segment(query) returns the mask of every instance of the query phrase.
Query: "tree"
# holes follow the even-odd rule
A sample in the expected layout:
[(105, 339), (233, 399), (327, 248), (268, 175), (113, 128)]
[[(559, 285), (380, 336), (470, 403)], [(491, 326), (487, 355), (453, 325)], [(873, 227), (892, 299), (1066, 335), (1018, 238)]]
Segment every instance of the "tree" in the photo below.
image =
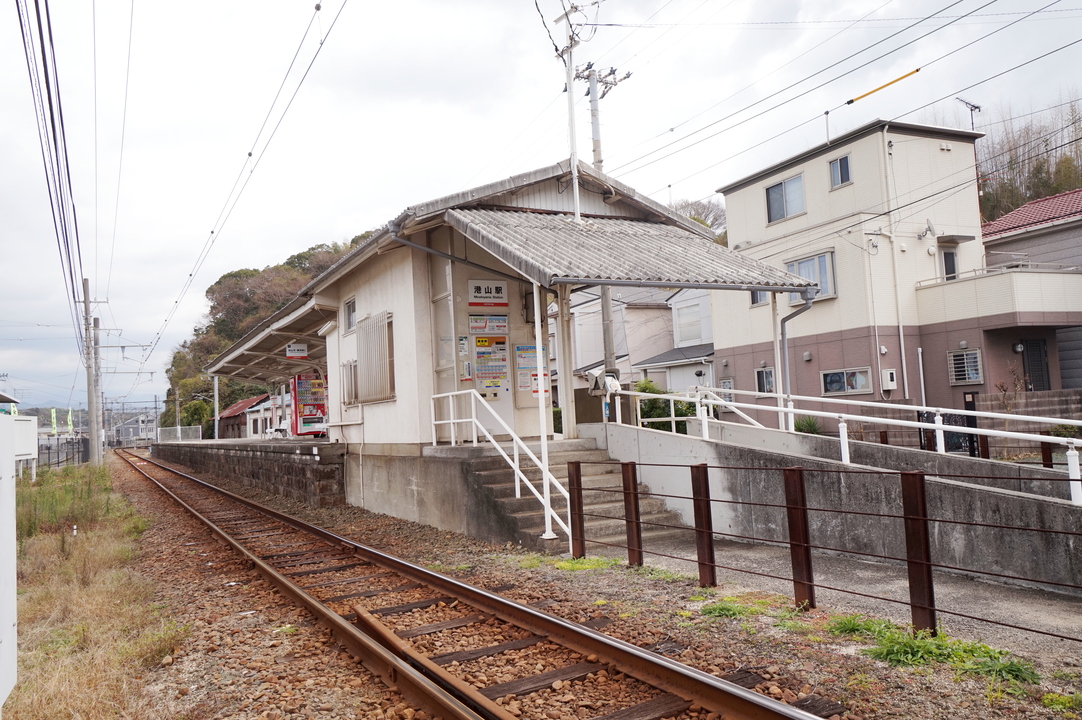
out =
[(726, 211), (724, 205), (720, 200), (710, 199), (693, 201), (685, 199), (674, 202), (670, 208), (707, 227), (715, 233), (715, 241), (727, 244), (719, 239), (726, 236), (725, 230), (726, 224)]

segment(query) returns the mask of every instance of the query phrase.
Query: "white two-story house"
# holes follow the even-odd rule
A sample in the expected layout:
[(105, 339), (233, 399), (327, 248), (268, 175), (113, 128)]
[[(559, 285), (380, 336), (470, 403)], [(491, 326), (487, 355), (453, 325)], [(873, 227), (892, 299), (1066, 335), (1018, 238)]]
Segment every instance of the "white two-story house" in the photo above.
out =
[(730, 382), (739, 389), (784, 391), (780, 356), (772, 342), (786, 324), (791, 393), (806, 396), (854, 396), (858, 398), (962, 408), (974, 393), (996, 393), (996, 382), (1011, 382), (1020, 333), (1055, 344), (1055, 326), (1075, 324), (1082, 309), (1082, 276), (1073, 273), (989, 272), (984, 265), (974, 143), (982, 134), (969, 131), (877, 120), (719, 189), (726, 199), (730, 247), (737, 252), (818, 282), (820, 292), (804, 313), (785, 319), (806, 305), (798, 295), (714, 294), (713, 329), (716, 365), (725, 369), (718, 383)]

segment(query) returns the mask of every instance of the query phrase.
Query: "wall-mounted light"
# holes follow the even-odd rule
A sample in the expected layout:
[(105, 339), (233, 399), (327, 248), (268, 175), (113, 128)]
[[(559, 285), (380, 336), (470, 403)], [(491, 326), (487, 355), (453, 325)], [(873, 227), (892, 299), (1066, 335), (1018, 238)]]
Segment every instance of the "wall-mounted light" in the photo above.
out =
[(765, 368), (766, 366), (766, 362), (765, 360), (761, 360), (759, 366)]
[(1013, 352), (1017, 354), (1021, 354), (1024, 350), (1024, 345), (1020, 342), (1013, 345)]
[(810, 362), (812, 359), (812, 353), (809, 351), (805, 351), (803, 355), (803, 358), (805, 362)]
[(722, 359), (721, 361), (721, 365), (724, 367), (728, 365), (728, 359)]
[(968, 348), (968, 344), (967, 341), (963, 340), (958, 342), (958, 347), (963, 350)]
[(885, 355), (889, 352), (886, 346), (880, 346), (879, 351), (881, 355)]

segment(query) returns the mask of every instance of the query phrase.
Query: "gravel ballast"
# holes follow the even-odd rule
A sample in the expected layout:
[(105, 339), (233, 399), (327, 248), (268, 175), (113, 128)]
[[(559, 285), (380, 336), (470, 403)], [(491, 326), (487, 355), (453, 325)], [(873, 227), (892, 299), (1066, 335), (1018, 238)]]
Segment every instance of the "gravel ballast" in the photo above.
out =
[[(745, 671), (762, 678), (756, 690), (788, 701), (813, 693), (841, 704), (847, 718), (1061, 718), (1065, 714), (1043, 707), (1038, 698), (1047, 693), (1082, 693), (1082, 648), (1064, 642), (1040, 644), (1032, 634), (997, 631), (994, 644), (1034, 664), (1043, 679), (1041, 685), (1019, 689), (937, 665), (895, 669), (860, 653), (868, 643), (830, 636), (823, 627), (829, 616), (848, 609), (824, 607), (788, 617), (775, 595), (758, 589), (745, 577), (726, 578), (714, 593), (701, 591), (694, 577), (656, 568), (636, 570), (621, 566), (572, 571), (557, 569), (551, 559), (351, 507), (313, 508), (218, 478), (219, 486), (366, 545), (479, 586), (515, 585), (514, 597), (521, 602), (551, 601), (544, 611), (577, 622), (607, 617), (605, 632), (719, 676)], [(342, 649), (306, 611), (295, 608), (141, 476), (112, 458), (114, 484), (152, 524), (144, 535), (138, 570), (158, 582), (160, 599), (189, 630), (187, 638), (163, 664), (142, 678), (165, 718), (380, 718), (413, 717), (424, 720)], [(730, 595), (761, 611), (734, 618), (703, 616), (700, 607)], [(575, 704), (568, 704), (567, 717), (578, 717)]]

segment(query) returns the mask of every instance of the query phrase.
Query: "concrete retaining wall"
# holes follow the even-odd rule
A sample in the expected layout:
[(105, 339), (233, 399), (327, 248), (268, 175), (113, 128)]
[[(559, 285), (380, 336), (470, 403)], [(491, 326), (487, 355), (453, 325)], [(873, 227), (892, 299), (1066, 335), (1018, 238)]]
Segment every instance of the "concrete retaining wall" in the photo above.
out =
[(346, 446), (340, 444), (304, 441), (262, 442), (238, 442), (202, 441), (188, 443), (159, 443), (152, 445), (152, 454), (155, 458), (184, 465), (202, 473), (234, 479), (271, 492), (317, 507), (345, 505), (343, 460)]
[[(854, 464), (897, 471), (918, 471), (947, 478), (962, 479), (967, 483), (1062, 499), (1070, 499), (1070, 492), (1065, 471), (951, 454), (931, 452), (915, 448), (856, 441), (851, 438), (849, 443), (850, 459)], [(836, 437), (787, 432), (775, 429), (733, 424), (711, 424), (711, 438), (739, 446), (801, 456), (840, 461), (840, 444)], [(699, 421), (693, 420), (688, 422), (689, 435), (699, 435)]]
[(347, 483), (349, 502), (374, 512), (382, 513), (496, 543), (508, 542), (516, 537), (516, 528), (481, 484), (473, 479), (471, 465), (461, 457), (437, 457), (422, 455), (422, 446), (411, 444), (349, 444), (347, 463), (352, 469)]
[[(685, 465), (704, 463), (737, 469), (710, 469), (712, 499), (784, 505), (781, 467), (804, 466), (808, 507), (901, 515), (900, 484), (898, 474), (885, 474), (867, 466), (849, 465), (764, 447), (777, 444), (774, 438), (748, 436), (748, 443), (717, 442), (663, 432), (610, 424), (580, 426), (582, 437), (595, 437), (614, 460), (647, 463)], [(935, 563), (1050, 582), (1082, 584), (1082, 558), (1074, 536), (940, 523), (931, 524), (932, 559)], [(936, 519), (1072, 531), (1082, 526), (1082, 509), (1066, 501), (944, 479), (927, 479), (928, 515)], [(901, 519), (810, 512), (811, 544), (844, 552), (861, 552), (904, 559), (905, 545)], [(784, 508), (713, 503), (715, 532), (784, 542), (788, 540)], [(639, 468), (640, 478), (654, 493), (690, 497), (690, 472), (684, 468), (643, 466)], [(669, 506), (681, 512), (685, 522), (693, 525), (691, 500), (668, 499)], [(1081, 596), (1082, 591), (1060, 589)]]

